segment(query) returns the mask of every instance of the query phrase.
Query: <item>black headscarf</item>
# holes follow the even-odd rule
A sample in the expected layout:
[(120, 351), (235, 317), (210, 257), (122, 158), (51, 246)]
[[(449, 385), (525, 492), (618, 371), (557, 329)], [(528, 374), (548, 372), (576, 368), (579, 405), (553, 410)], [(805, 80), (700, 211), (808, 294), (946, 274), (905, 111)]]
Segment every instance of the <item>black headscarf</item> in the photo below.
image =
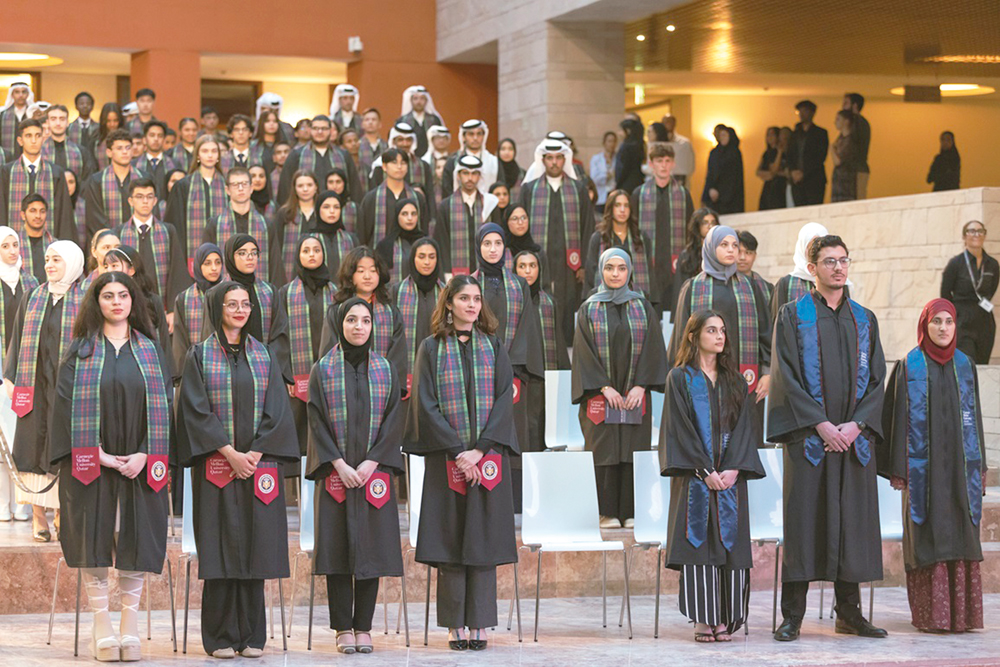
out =
[[(309, 232), (334, 235), (338, 231), (344, 229), (343, 216), (343, 208), (346, 197), (338, 194), (331, 190), (326, 190), (319, 195), (316, 201), (315, 210), (315, 220)], [(320, 211), (322, 204), (327, 200), (332, 198), (339, 201), (341, 205), (341, 214), (339, 219), (334, 223), (328, 223), (321, 220)]]
[[(357, 305), (362, 305), (368, 309), (369, 313), (373, 314), (372, 306), (365, 300), (359, 297), (352, 297), (337, 306), (338, 310), (333, 325), (335, 335), (344, 353), (345, 361), (356, 368), (362, 363), (367, 360), (371, 346), (373, 335), (370, 335), (364, 344), (360, 346), (356, 346), (347, 341), (343, 333), (343, 322), (351, 308)], [(373, 319), (373, 332), (374, 330), (374, 317)]]
[[(330, 277), (328, 268), (325, 261), (325, 249), (323, 245), (322, 240), (313, 234), (307, 234), (300, 237), (295, 258), (296, 270), (296, 274), (300, 279), (305, 287), (314, 294), (318, 293), (325, 287), (330, 284)], [(323, 260), (320, 266), (312, 269), (304, 267), (301, 262), (301, 250), (305, 241), (311, 239), (317, 241), (323, 249), (324, 255)]]
[[(265, 187), (261, 190), (252, 190), (251, 199), (253, 204), (259, 212), (263, 213), (267, 207), (271, 202), (271, 194), (270, 177), (265, 167)], [(252, 175), (251, 177), (251, 185), (252, 183)]]
[[(329, 173), (326, 178), (329, 179), (329, 175), (336, 174), (341, 178), (344, 184), (344, 191), (340, 194), (342, 203), (350, 198), (350, 182), (345, 171), (338, 167), (334, 167)], [(327, 185), (324, 182), (324, 187)]]
[(230, 280), (238, 283), (246, 287), (252, 287), (256, 281), (256, 277), (255, 273), (244, 273), (239, 270), (235, 263), (235, 252), (248, 243), (252, 243), (259, 250), (259, 245), (255, 238), (248, 234), (240, 234), (238, 233), (231, 236), (225, 243), (225, 250), (223, 258), (226, 271), (230, 277)]
[[(388, 234), (375, 247), (376, 252), (390, 269), (396, 268), (394, 264), (394, 245), (398, 239), (402, 239), (408, 243), (412, 244), (425, 236), (425, 232), (421, 229), (418, 218), (417, 225), (411, 230), (404, 230), (399, 223), (399, 217), (404, 207), (409, 204), (420, 210), (414, 198), (403, 198), (396, 202), (393, 219), (394, 223), (390, 228)], [(400, 274), (405, 276), (405, 272)]]
[[(410, 249), (409, 260), (409, 275), (420, 291), (424, 293), (430, 292), (435, 286), (440, 279), (441, 272), (440, 255), (440, 247), (436, 240), (429, 237), (425, 237), (414, 242)], [(416, 267), (416, 257), (418, 249), (426, 245), (431, 245), (435, 250), (438, 258), (433, 273), (427, 276), (420, 274)]]
[(505, 234), (502, 228), (498, 225), (494, 223), (487, 223), (481, 226), (476, 236), (476, 253), (478, 261), (478, 267), (484, 277), (501, 277), (503, 272), (504, 264), (505, 264), (503, 254), (497, 263), (490, 263), (486, 261), (482, 254), (481, 249), (482, 242), (488, 234), (494, 233), (499, 234), (506, 244)]
[(76, 182), (76, 187), (74, 193), (70, 197), (71, 203), (75, 208), (83, 184), (80, 178), (74, 170), (66, 168), (68, 169), (63, 170), (68, 173), (72, 173)]
[(216, 244), (210, 243), (203, 243), (195, 252), (193, 266), (194, 279), (200, 291), (204, 294), (212, 287), (218, 284), (222, 279), (221, 271), (219, 277), (214, 281), (209, 281), (204, 275), (202, 271), (202, 265), (212, 253), (219, 255), (221, 261), (223, 257), (222, 251)]
[(498, 157), (499, 169), (497, 181), (503, 183), (509, 187), (513, 187), (517, 182), (520, 175), (520, 168), (516, 161), (517, 147), (513, 139), (509, 138), (503, 138), (498, 147), (503, 145), (505, 142), (509, 142), (514, 149), (515, 157), (509, 161), (504, 161)]
[(532, 298), (536, 299), (540, 291), (542, 281), (541, 279), (542, 259), (541, 252), (534, 250), (524, 250), (513, 256), (513, 265), (515, 268), (515, 273), (518, 260), (521, 256), (529, 255), (535, 258), (538, 264), (539, 270), (539, 274), (535, 282), (529, 286)]
[(525, 234), (521, 236), (517, 236), (512, 233), (509, 227), (509, 219), (515, 209), (521, 209), (528, 213), (527, 208), (518, 204), (511, 203), (507, 208), (503, 221), (503, 227), (506, 246), (514, 256), (521, 251), (528, 251), (537, 252), (541, 250), (541, 246), (532, 239), (530, 228), (530, 218), (528, 229)]

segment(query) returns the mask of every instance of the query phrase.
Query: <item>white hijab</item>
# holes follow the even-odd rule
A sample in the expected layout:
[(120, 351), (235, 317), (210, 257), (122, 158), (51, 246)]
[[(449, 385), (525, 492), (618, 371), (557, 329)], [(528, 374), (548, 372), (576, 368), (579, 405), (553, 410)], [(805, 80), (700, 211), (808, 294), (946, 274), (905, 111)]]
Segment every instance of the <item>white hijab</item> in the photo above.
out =
[[(20, 274), (23, 262), (20, 252), (14, 264), (8, 264), (0, 259), (0, 281), (8, 285), (12, 291), (16, 291), (17, 285), (20, 279)], [(8, 226), (0, 226), (0, 243), (12, 236), (21, 241), (18, 233), (12, 228)]]
[(345, 95), (353, 95), (354, 97), (352, 112), (356, 114), (359, 108), (360, 92), (356, 87), (350, 84), (339, 84), (335, 88), (329, 114), (331, 119), (341, 109), (340, 102), (340, 98)]
[(62, 279), (55, 281), (50, 280), (47, 284), (49, 292), (58, 300), (67, 293), (72, 286), (79, 280), (83, 273), (85, 259), (83, 252), (75, 242), (64, 240), (58, 240), (49, 245), (47, 252), (51, 251), (57, 254), (64, 260), (66, 267)]
[(813, 239), (820, 236), (826, 236), (829, 232), (825, 226), (817, 222), (808, 222), (799, 231), (793, 258), (794, 266), (789, 275), (811, 282), (815, 282), (815, 278), (809, 272), (807, 266), (809, 262), (808, 257), (808, 248)]
[(575, 181), (577, 178), (572, 161), (573, 157), (571, 149), (562, 141), (555, 139), (545, 139), (536, 147), (534, 155), (534, 161), (527, 170), (523, 180), (524, 183), (528, 183), (544, 176), (546, 172), (543, 160), (545, 155), (558, 153), (565, 156), (564, 174)]
[(28, 95), (26, 101), (26, 106), (29, 107), (35, 102), (34, 94), (29, 85), (22, 82), (18, 82), (9, 87), (4, 106), (0, 110), (1, 111), (13, 107), (13, 91), (18, 88), (24, 88), (28, 90)]
[(424, 113), (439, 116), (430, 93), (423, 85), (414, 85), (405, 89), (403, 93), (401, 109), (401, 116), (405, 116), (413, 110), (412, 105), (412, 98), (414, 94), (420, 93), (427, 97), (427, 102)]

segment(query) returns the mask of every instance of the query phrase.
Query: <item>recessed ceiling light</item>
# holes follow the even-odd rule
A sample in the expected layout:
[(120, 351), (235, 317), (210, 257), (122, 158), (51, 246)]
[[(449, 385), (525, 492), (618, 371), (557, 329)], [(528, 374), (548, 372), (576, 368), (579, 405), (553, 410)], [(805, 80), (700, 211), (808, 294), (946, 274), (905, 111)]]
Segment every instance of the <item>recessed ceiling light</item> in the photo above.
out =
[(666, 26), (666, 31), (669, 32), (673, 32), (676, 30), (676, 26), (672, 24), (670, 24)]
[(63, 59), (39, 53), (15, 52), (0, 52), (0, 64), (7, 64), (12, 68), (20, 66), (37, 67), (43, 67), (63, 64)]
[[(977, 84), (959, 83), (952, 83), (950, 84), (940, 84), (939, 87), (942, 97), (953, 97), (983, 95), (994, 93), (996, 89), (992, 87)], [(901, 96), (905, 96), (905, 87), (900, 86), (891, 89), (890, 93), (894, 95)]]
[(23, 62), (28, 61), (46, 60), (50, 57), (46, 54), (10, 52), (0, 52), (0, 61), (19, 61)]
[(640, 34), (636, 36), (636, 40), (641, 42), (646, 40), (644, 39), (646, 39), (645, 35), (641, 34)]
[(980, 54), (976, 55), (968, 54), (962, 55), (937, 55), (924, 57), (917, 59), (921, 62), (934, 63), (952, 63), (975, 64), (996, 64), (1000, 63), (1000, 55), (994, 54)]

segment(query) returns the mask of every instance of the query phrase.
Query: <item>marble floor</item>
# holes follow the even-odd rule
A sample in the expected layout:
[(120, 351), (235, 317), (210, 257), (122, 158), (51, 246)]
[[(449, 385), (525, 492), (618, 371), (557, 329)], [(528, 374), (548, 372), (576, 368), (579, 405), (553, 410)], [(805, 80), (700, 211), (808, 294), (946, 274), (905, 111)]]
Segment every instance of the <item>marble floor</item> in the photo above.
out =
[[(940, 667), (1000, 664), (1000, 593), (985, 596), (986, 630), (959, 636), (924, 635), (910, 627), (905, 589), (877, 589), (874, 622), (890, 631), (887, 640), (871, 640), (834, 634), (832, 621), (817, 619), (818, 591), (810, 595), (810, 614), (804, 623), (802, 639), (792, 644), (778, 644), (770, 638), (771, 598), (767, 593), (754, 593), (751, 603), (751, 629), (748, 637), (739, 634), (730, 645), (695, 645), (691, 629), (676, 611), (676, 596), (662, 597), (660, 639), (652, 639), (654, 600), (650, 595), (633, 599), (634, 640), (629, 641), (624, 630), (617, 627), (618, 605), (609, 599), (609, 628), (601, 628), (601, 598), (542, 599), (539, 643), (532, 643), (533, 601), (522, 601), (525, 642), (518, 644), (516, 630), (499, 632), (491, 636), (491, 648), (482, 654), (458, 654), (447, 650), (445, 631), (432, 627), (428, 647), (422, 646), (423, 603), (409, 604), (412, 646), (407, 650), (402, 635), (395, 635), (396, 606), (389, 606), (390, 635), (383, 634), (382, 607), (375, 616), (375, 654), (348, 656), (336, 654), (334, 634), (326, 628), (326, 607), (316, 607), (313, 651), (306, 651), (307, 608), (297, 608), (288, 652), (281, 652), (281, 637), (270, 640), (264, 657), (252, 664), (273, 667), (281, 665), (325, 665), (358, 662), (368, 665), (543, 665), (547, 667), (601, 665), (668, 665), (672, 667), (718, 665), (932, 665)], [(51, 647), (45, 644), (47, 617), (39, 615), (0, 616), (0, 654), (4, 665), (23, 667), (53, 667), (93, 663), (87, 648), (89, 616), (82, 615), (80, 657), (73, 659), (73, 614), (57, 615)], [(191, 612), (188, 655), (171, 651), (169, 612), (153, 612), (152, 641), (144, 641), (143, 654), (146, 665), (202, 665), (219, 664), (201, 652), (197, 609)], [(502, 620), (508, 608), (501, 601)]]

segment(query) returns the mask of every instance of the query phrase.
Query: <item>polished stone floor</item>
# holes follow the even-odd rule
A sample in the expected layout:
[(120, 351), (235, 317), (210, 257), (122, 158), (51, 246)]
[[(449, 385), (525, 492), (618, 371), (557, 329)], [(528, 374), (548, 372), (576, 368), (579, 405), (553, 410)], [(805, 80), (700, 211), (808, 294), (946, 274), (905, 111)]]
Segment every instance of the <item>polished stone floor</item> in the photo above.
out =
[[(905, 589), (877, 589), (874, 621), (890, 631), (889, 639), (868, 640), (834, 634), (832, 621), (817, 618), (818, 592), (810, 594), (810, 611), (799, 642), (779, 645), (770, 638), (771, 598), (768, 593), (754, 593), (751, 603), (751, 630), (749, 636), (738, 635), (730, 645), (697, 645), (691, 640), (692, 630), (676, 611), (676, 596), (662, 598), (660, 639), (652, 639), (654, 598), (646, 596), (633, 599), (634, 640), (629, 641), (624, 630), (617, 627), (618, 607), (615, 599), (609, 599), (609, 628), (601, 628), (601, 598), (542, 600), (539, 643), (532, 643), (533, 600), (521, 602), (526, 642), (518, 644), (516, 630), (493, 634), (490, 649), (480, 654), (458, 654), (447, 650), (445, 631), (432, 627), (429, 647), (423, 647), (423, 603), (410, 603), (411, 649), (404, 646), (403, 635), (395, 635), (396, 606), (389, 606), (390, 635), (383, 634), (382, 607), (375, 616), (375, 653), (369, 656), (335, 654), (333, 633), (326, 628), (327, 609), (316, 607), (313, 651), (306, 651), (307, 608), (297, 608), (288, 652), (282, 653), (280, 636), (270, 640), (264, 657), (254, 663), (262, 666), (347, 664), (355, 661), (368, 665), (542, 665), (546, 667), (599, 665), (617, 667), (623, 665), (751, 665), (929, 665), (940, 667), (983, 665), (1000, 665), (1000, 594), (985, 596), (986, 630), (959, 636), (917, 634), (910, 625)], [(36, 615), (0, 616), (0, 657), (5, 665), (21, 667), (50, 667), (94, 663), (87, 649), (88, 615), (82, 615), (81, 657), (73, 659), (73, 614), (57, 615), (52, 645), (45, 645), (47, 617)], [(144, 641), (144, 665), (200, 665), (219, 664), (201, 652), (197, 609), (192, 611), (188, 654), (173, 653), (170, 640), (170, 618), (167, 612), (153, 613), (153, 641)], [(501, 603), (504, 621), (507, 606)], [(867, 592), (862, 593), (867, 610)]]

